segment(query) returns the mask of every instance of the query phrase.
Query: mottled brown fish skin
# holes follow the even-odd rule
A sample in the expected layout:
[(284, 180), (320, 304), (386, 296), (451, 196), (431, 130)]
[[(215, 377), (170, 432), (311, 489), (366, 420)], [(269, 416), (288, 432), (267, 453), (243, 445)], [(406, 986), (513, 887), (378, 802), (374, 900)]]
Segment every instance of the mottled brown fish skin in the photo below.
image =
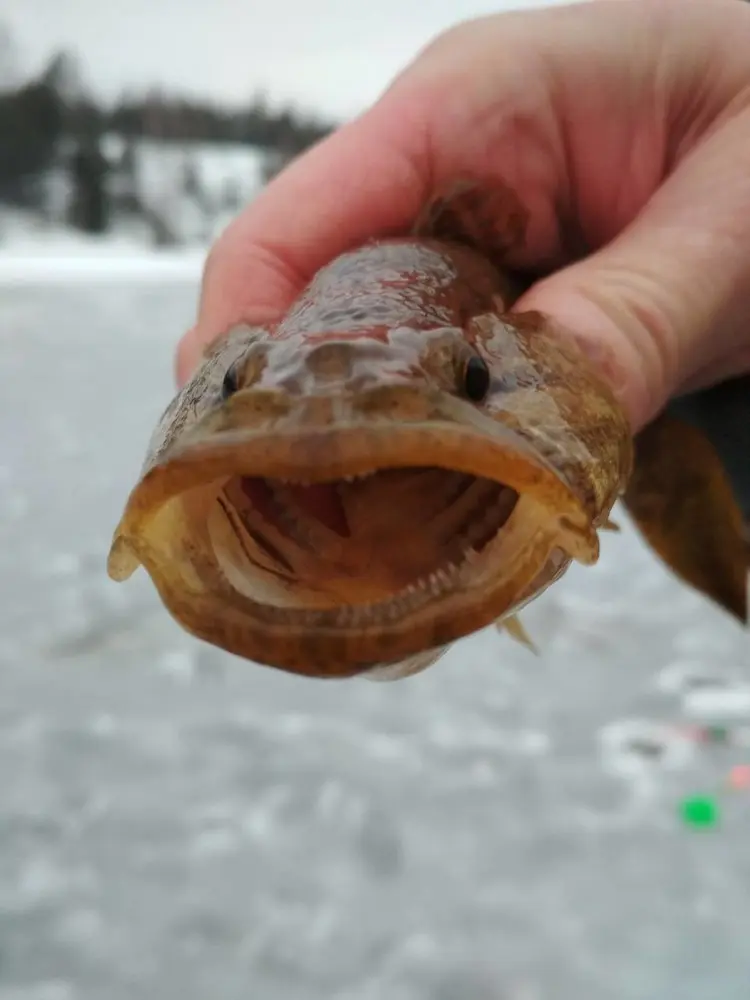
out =
[[(125, 579), (142, 563), (174, 618), (194, 635), (245, 658), (309, 676), (344, 677), (370, 670), (377, 664), (404, 664), (403, 674), (422, 668), (450, 643), (516, 611), (561, 576), (573, 558), (591, 564), (598, 558), (598, 536), (632, 469), (632, 438), (623, 409), (570, 337), (542, 315), (510, 312), (517, 292), (501, 267), (508, 248), (523, 238), (524, 215), (506, 189), (469, 184), (429, 203), (411, 236), (371, 242), (337, 258), (319, 272), (278, 324), (264, 329), (238, 327), (210, 348), (204, 364), (168, 407), (155, 430), (143, 470), (115, 534), (108, 567), (112, 578)], [(469, 536), (484, 515), (489, 539), (472, 542), (472, 559), (455, 570), (443, 568), (457, 543), (447, 525)], [(462, 521), (457, 487), (462, 477), (479, 498), (486, 492), (489, 510)], [(468, 362), (490, 371), (485, 394), (471, 399)], [(231, 524), (248, 548), (217, 545), (213, 526), (228, 539)], [(242, 488), (253, 497), (243, 528), (235, 516)], [(411, 567), (420, 567), (413, 594), (405, 597)], [(336, 484), (335, 488), (286, 487), (282, 482)], [(344, 478), (378, 472), (353, 487)], [(349, 535), (334, 530), (342, 515)], [(217, 490), (223, 498), (225, 516), (218, 514)], [(280, 509), (266, 508), (265, 490)]]
[(745, 626), (750, 620), (750, 376), (742, 376), (674, 401), (637, 436), (635, 468), (624, 495), (624, 505), (649, 545), (681, 580), (703, 594)]

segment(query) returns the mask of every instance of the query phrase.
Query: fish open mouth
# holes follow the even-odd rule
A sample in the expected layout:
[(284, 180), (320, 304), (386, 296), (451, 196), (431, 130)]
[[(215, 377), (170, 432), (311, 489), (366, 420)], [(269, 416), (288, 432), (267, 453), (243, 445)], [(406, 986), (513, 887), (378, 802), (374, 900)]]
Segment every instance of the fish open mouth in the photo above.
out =
[(471, 574), (481, 571), (482, 557), (511, 517), (519, 499), (518, 492), (493, 480), (444, 469), (407, 467), (314, 483), (306, 483), (262, 477), (231, 477), (220, 489), (208, 517), (208, 529), (217, 562), (230, 584), (248, 599), (288, 612), (308, 612), (306, 620), (370, 625), (393, 620), (394, 615), (412, 612), (459, 587)]
[(168, 609), (189, 632), (242, 657), (311, 676), (345, 676), (446, 645), (518, 609), (573, 558), (590, 563), (599, 555), (596, 532), (576, 493), (519, 436), (470, 411), (462, 425), (463, 409), (424, 414), (424, 398), (415, 394), (404, 399), (420, 406), (417, 417), (353, 423), (346, 427), (282, 426), (250, 432), (240, 425), (195, 438), (148, 470), (132, 493), (110, 553), (109, 570), (114, 579), (126, 579), (140, 563), (146, 568)]

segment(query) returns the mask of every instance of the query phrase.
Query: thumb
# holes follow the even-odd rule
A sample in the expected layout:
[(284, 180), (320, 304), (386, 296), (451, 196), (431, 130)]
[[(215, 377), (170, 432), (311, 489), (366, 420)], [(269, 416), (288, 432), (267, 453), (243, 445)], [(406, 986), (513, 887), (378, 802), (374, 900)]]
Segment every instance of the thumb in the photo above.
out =
[(750, 195), (750, 111), (743, 109), (691, 149), (630, 225), (603, 249), (535, 284), (516, 305), (519, 310), (540, 310), (563, 325), (586, 351), (621, 398), (636, 432), (652, 419), (673, 395), (700, 372), (721, 369), (721, 360), (734, 354), (747, 359), (750, 355)]

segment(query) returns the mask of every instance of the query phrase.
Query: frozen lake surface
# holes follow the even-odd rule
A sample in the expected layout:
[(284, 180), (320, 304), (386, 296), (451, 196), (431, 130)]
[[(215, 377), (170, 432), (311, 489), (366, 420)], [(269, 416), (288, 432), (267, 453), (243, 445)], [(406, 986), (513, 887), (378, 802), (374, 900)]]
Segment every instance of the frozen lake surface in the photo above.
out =
[[(490, 631), (466, 640), (427, 673), (397, 684), (309, 682), (239, 662), (189, 638), (166, 616), (143, 572), (123, 586), (105, 577), (105, 553), (153, 425), (172, 392), (172, 353), (176, 337), (191, 321), (196, 299), (196, 269), (164, 266), (159, 282), (123, 264), (114, 277), (46, 279), (41, 268), (21, 285), (7, 263), (0, 307), (0, 1000), (490, 1000), (747, 1000), (750, 989), (750, 793), (720, 791), (726, 770), (743, 759), (739, 748), (698, 749), (670, 728), (701, 711), (688, 681), (724, 682), (723, 700), (708, 703), (750, 725), (748, 693), (732, 686), (750, 678), (748, 640), (741, 630), (670, 578), (629, 528), (604, 538), (600, 565), (575, 569), (523, 616), (541, 657)], [(676, 815), (681, 796), (696, 791), (720, 794), (723, 822), (710, 831), (688, 830)], [(626, 740), (650, 734), (663, 752), (623, 751)]]

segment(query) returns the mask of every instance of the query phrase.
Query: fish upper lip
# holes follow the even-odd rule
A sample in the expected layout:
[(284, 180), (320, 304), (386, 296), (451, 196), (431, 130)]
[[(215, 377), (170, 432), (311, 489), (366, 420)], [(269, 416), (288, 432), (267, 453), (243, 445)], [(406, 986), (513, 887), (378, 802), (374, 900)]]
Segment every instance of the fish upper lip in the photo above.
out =
[[(146, 476), (167, 474), (171, 470), (179, 481), (199, 472), (201, 481), (237, 474), (313, 483), (391, 468), (436, 466), (495, 480), (520, 492), (530, 492), (536, 483), (556, 484), (561, 504), (574, 510), (580, 505), (562, 479), (519, 433), (477, 412), (472, 405), (446, 395), (442, 405), (425, 414), (407, 419), (402, 415), (381, 415), (373, 419), (361, 414), (324, 423), (278, 421), (256, 427), (228, 426), (204, 432), (200, 426), (178, 447), (167, 452)], [(517, 471), (506, 469), (510, 460)], [(563, 494), (572, 500), (565, 504)]]
[[(139, 502), (129, 505), (131, 513), (125, 517), (122, 527), (131, 536), (167, 500), (197, 485), (237, 475), (282, 479), (302, 483), (322, 482), (389, 469), (409, 467), (439, 467), (497, 481), (521, 494), (533, 495), (549, 512), (550, 522), (558, 522), (564, 531), (589, 532), (592, 523), (580, 497), (544, 460), (520, 434), (481, 413), (476, 407), (447, 393), (432, 392), (431, 410), (420, 418), (406, 419), (403, 414), (375, 419), (342, 420), (326, 425), (276, 422), (271, 426), (249, 429), (241, 424), (209, 427), (203, 424), (177, 447), (169, 450), (142, 478), (134, 490)], [(423, 404), (427, 395), (420, 390), (413, 397)]]

